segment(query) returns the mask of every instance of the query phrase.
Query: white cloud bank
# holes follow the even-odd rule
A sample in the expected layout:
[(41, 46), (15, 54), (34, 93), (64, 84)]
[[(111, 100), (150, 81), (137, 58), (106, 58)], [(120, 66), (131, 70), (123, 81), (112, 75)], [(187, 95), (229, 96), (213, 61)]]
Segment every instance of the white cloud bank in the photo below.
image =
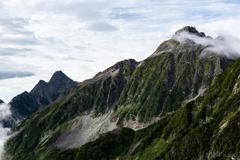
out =
[(182, 43), (187, 43), (193, 41), (198, 44), (200, 44), (204, 46), (209, 46), (205, 49), (204, 49), (201, 56), (204, 56), (211, 53), (212, 52), (216, 53), (220, 55), (225, 56), (230, 59), (236, 60), (237, 59), (240, 57), (240, 39), (238, 39), (234, 37), (228, 35), (220, 36), (214, 39), (210, 37), (200, 37), (194, 34), (190, 34), (187, 32), (183, 31), (173, 36), (173, 40), (174, 39)]
[(7, 138), (10, 138), (10, 134), (11, 130), (10, 128), (4, 128), (2, 123), (1, 122), (2, 120), (6, 120), (9, 119), (12, 114), (10, 108), (10, 106), (6, 104), (2, 103), (4, 104), (0, 104), (0, 160), (2, 160), (3, 157), (2, 157), (4, 153), (4, 146), (5, 142), (9, 139)]

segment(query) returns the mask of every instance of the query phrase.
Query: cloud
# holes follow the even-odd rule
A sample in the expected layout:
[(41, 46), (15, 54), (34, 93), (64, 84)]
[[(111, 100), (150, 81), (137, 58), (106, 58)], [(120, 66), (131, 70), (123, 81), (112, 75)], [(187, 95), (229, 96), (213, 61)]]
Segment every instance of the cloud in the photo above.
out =
[(11, 130), (10, 128), (4, 128), (2, 123), (3, 121), (7, 121), (11, 119), (12, 113), (10, 109), (10, 105), (8, 105), (4, 103), (2, 104), (0, 104), (0, 136), (1, 134), (0, 139), (0, 160), (3, 159), (4, 149), (4, 145), (7, 140), (12, 136), (15, 136), (13, 135), (15, 134), (11, 135), (10, 136)]
[[(28, 64), (31, 63), (36, 63), (36, 60), (35, 62), (31, 62), (30, 60), (30, 62), (26, 59), (29, 57), (23, 57), (19, 56), (21, 57), (12, 56), (14, 57), (19, 61), (12, 60), (8, 58), (10, 57), (6, 56), (0, 56), (0, 60), (1, 64), (0, 72), (8, 72), (13, 73), (18, 72), (16, 73), (26, 72), (35, 73), (34, 71), (38, 69), (39, 68), (32, 64)], [(28, 62), (30, 63), (27, 63)]]
[(15, 17), (13, 18), (0, 18), (0, 26), (4, 27), (5, 28), (12, 28), (10, 29), (22, 28), (27, 25), (29, 25), (29, 22), (30, 18), (23, 18)]
[[(33, 74), (35, 73), (27, 72), (6, 72), (0, 71), (0, 81), (2, 79), (6, 79), (20, 77), (27, 77), (35, 75)], [(1, 107), (0, 109), (1, 111)]]
[(3, 159), (4, 149), (4, 145), (7, 140), (8, 140), (10, 132), (11, 132), (11, 129), (9, 128), (3, 128), (2, 124), (0, 122), (0, 136), (1, 134), (0, 141), (0, 159)]
[(36, 45), (37, 43), (35, 36), (14, 36), (16, 37), (10, 36), (12, 37), (7, 36), (1, 37), (0, 35), (0, 42), (1, 44), (5, 44), (20, 45)]
[(0, 121), (4, 120), (8, 118), (12, 115), (10, 108), (10, 106), (4, 103), (2, 104), (0, 104)]
[(12, 114), (10, 108), (10, 106), (6, 104), (2, 103), (4, 104), (0, 104), (0, 136), (1, 134), (0, 139), (0, 159), (2, 159), (2, 156), (4, 152), (4, 144), (7, 139), (8, 139), (8, 135), (10, 134), (11, 129), (9, 128), (3, 128), (3, 124), (1, 123), (2, 121), (10, 118)]
[(88, 59), (84, 61), (88, 62), (96, 62), (94, 60)]
[(32, 49), (26, 48), (18, 48), (20, 49), (14, 48), (9, 48), (5, 47), (1, 48), (0, 46), (0, 56), (8, 56), (15, 55), (19, 53), (22, 53), (32, 51)]
[(190, 34), (187, 32), (181, 32), (173, 36), (173, 40), (174, 39), (182, 43), (188, 43), (193, 41), (198, 44), (200, 44), (207, 47), (202, 51), (201, 56), (204, 56), (209, 54), (214, 53), (224, 56), (228, 57), (229, 59), (233, 59), (235, 60), (239, 58), (240, 56), (240, 49), (239, 47), (240, 43), (240, 39), (236, 39), (238, 38), (232, 36), (226, 35), (224, 37), (220, 36), (214, 39), (209, 37), (201, 37), (197, 36), (194, 34)]
[(2, 34), (7, 35), (15, 35), (13, 36), (20, 35), (32, 35), (35, 33), (31, 31), (25, 28), (25, 27), (29, 25), (31, 20), (30, 18), (22, 18), (18, 17), (14, 17), (12, 18), (0, 18), (0, 27), (2, 30), (3, 31)]
[(88, 26), (88, 29), (95, 31), (104, 31), (102, 32), (107, 31), (115, 31), (119, 30), (115, 27), (105, 22), (96, 22), (98, 23), (94, 23)]
[(24, 18), (14, 17), (12, 18), (1, 18), (0, 21), (0, 43), (1, 45), (5, 44), (9, 45), (30, 45), (37, 44), (35, 34), (34, 36), (34, 32), (27, 29), (26, 28), (30, 23), (30, 18)]

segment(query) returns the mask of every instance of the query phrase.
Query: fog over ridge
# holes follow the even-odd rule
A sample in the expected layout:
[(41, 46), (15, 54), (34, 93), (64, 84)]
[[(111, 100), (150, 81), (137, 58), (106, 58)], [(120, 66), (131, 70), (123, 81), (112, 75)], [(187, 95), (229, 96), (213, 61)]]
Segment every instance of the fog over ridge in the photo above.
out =
[(4, 145), (6, 141), (10, 138), (11, 129), (9, 128), (4, 128), (2, 122), (3, 124), (3, 120), (7, 120), (7, 119), (11, 118), (12, 113), (10, 109), (10, 105), (4, 103), (0, 104), (0, 160), (1, 160), (4, 158), (2, 157), (4, 153)]
[(189, 33), (185, 31), (182, 31), (182, 32), (175, 34), (172, 38), (180, 42), (181, 43), (189, 43), (193, 41), (194, 42), (197, 44), (200, 44), (204, 46), (208, 46), (202, 52), (201, 56), (205, 56), (213, 52), (223, 56), (226, 56), (227, 58), (235, 60), (239, 58), (240, 56), (240, 39), (238, 39), (235, 37), (223, 34), (219, 34), (222, 35), (217, 37), (218, 38), (204, 37), (200, 37), (194, 34)]

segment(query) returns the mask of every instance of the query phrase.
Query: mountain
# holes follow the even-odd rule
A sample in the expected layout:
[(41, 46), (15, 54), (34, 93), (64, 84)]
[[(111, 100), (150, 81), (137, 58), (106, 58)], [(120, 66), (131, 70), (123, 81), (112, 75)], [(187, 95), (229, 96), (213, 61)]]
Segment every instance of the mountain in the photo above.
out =
[(61, 71), (56, 71), (53, 75), (48, 83), (42, 80), (40, 80), (36, 86), (29, 93), (26, 91), (12, 99), (9, 104), (11, 107), (12, 112), (14, 117), (18, 119), (23, 119), (27, 117), (38, 110), (41, 106), (47, 105), (51, 103), (57, 99), (59, 95), (69, 88), (70, 88), (77, 85), (78, 83), (73, 81), (68, 77)]
[[(0, 127), (2, 127), (1, 129), (2, 131), (2, 128), (7, 128), (13, 124), (14, 123), (12, 117), (9, 115), (11, 115), (9, 110), (10, 110), (6, 103), (0, 99)], [(1, 132), (4, 133), (4, 131)]]
[(0, 99), (0, 104), (5, 103), (5, 102)]
[[(155, 133), (154, 128), (158, 131), (161, 127), (165, 127), (165, 120), (171, 121), (172, 115), (178, 115), (184, 105), (198, 97), (217, 80), (217, 76), (229, 67), (236, 60), (221, 53), (216, 50), (212, 50), (213, 45), (198, 43), (195, 39), (203, 41), (215, 41), (211, 37), (207, 36), (203, 33), (198, 31), (193, 27), (188, 26), (176, 32), (171, 39), (163, 42), (152, 55), (140, 62), (130, 59), (119, 62), (104, 71), (97, 74), (91, 79), (85, 81), (74, 87), (67, 90), (57, 98), (57, 100), (47, 106), (42, 107), (13, 129), (19, 132), (15, 137), (8, 141), (6, 147), (8, 156), (12, 156), (16, 159), (25, 159), (29, 158), (38, 159), (46, 159), (56, 154), (61, 151), (80, 147), (85, 144), (91, 148), (92, 144), (87, 142), (94, 140), (102, 134), (117, 128), (122, 127), (124, 128), (117, 131), (118, 135), (113, 136), (106, 140), (107, 135), (100, 137), (104, 142), (101, 147), (110, 145), (109, 152), (113, 151), (112, 155), (117, 157), (124, 154), (129, 145), (133, 140), (140, 143), (141, 138)], [(135, 132), (134, 130), (149, 126), (150, 129), (140, 130)], [(158, 119), (161, 123), (160, 128), (151, 126), (156, 126)], [(182, 119), (176, 119), (181, 126)], [(98, 144), (101, 140), (93, 141)], [(100, 153), (100, 147), (99, 154), (104, 156), (105, 153)], [(139, 134), (136, 139), (134, 134)], [(129, 127), (132, 129), (126, 129), (123, 127)], [(94, 153), (90, 149), (88, 153)], [(124, 143), (127, 138), (128, 143)], [(86, 151), (88, 147), (83, 147)], [(75, 149), (74, 153), (79, 152)], [(67, 152), (72, 153), (73, 150)]]
[(94, 141), (88, 143), (79, 148), (65, 151), (58, 154), (51, 158), (51, 160), (75, 159), (79, 159), (83, 160), (88, 159), (126, 159), (130, 160), (139, 159), (144, 160), (159, 159), (194, 159), (198, 160), (203, 159), (239, 159), (240, 155), (240, 106), (240, 58), (234, 64), (216, 78), (214, 84), (205, 91), (201, 97), (200, 95), (197, 99), (190, 102), (173, 114), (168, 115), (164, 118), (146, 128), (140, 130), (134, 131), (128, 128), (123, 128), (115, 132), (109, 132)]
[(56, 100), (59, 96), (62, 93), (66, 90), (78, 84), (79, 83), (75, 82), (68, 77), (61, 71), (56, 71), (58, 72), (55, 72), (48, 83), (42, 80), (40, 80), (38, 84), (31, 90), (30, 94), (34, 96), (36, 98), (37, 102), (41, 106), (47, 105)]

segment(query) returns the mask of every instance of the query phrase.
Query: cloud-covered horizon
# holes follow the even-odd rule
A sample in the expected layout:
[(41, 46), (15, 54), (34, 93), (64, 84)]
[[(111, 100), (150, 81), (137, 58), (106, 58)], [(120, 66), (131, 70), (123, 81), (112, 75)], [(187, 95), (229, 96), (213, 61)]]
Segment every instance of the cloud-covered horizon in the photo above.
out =
[(0, 98), (7, 102), (12, 98), (26, 90), (30, 91), (40, 79), (48, 80), (56, 70), (61, 70), (72, 79), (80, 82), (86, 79), (92, 78), (95, 74), (124, 59), (134, 58), (138, 61), (145, 59), (154, 52), (161, 42), (171, 38), (176, 31), (187, 25), (196, 27), (200, 31), (204, 32), (214, 38), (223, 34), (240, 39), (240, 33), (237, 26), (240, 26), (240, 4), (234, 1), (221, 0), (219, 1), (193, 1), (187, 0), (179, 2), (175, 0), (165, 1), (161, 0), (157, 1), (152, 1), (148, 0), (144, 1), (130, 0), (115, 1), (105, 0), (73, 0), (69, 1), (41, 0), (37, 1), (25, 0), (14, 0), (8, 1), (0, 0), (0, 59), (1, 63), (0, 72), (22, 72), (35, 73), (31, 76), (19, 76), (15, 78), (0, 80)]

